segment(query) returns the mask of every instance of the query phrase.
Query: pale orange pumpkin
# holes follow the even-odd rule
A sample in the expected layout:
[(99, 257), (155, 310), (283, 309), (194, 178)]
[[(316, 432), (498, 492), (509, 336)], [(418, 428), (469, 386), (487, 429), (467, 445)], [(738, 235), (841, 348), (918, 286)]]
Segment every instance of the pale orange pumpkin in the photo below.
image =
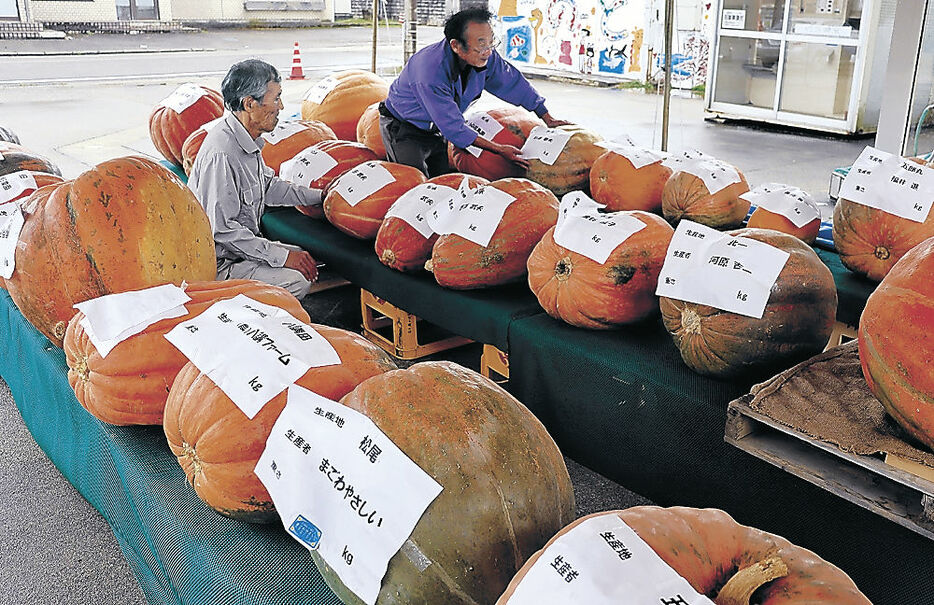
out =
[(384, 143), (381, 134), (379, 126), (379, 115), (378, 108), (379, 102), (375, 102), (367, 107), (357, 124), (356, 137), (357, 142), (363, 144), (373, 151), (377, 159), (383, 160), (387, 159), (387, 155)]
[(687, 171), (679, 170), (672, 174), (663, 188), (662, 201), (662, 210), (664, 217), (674, 226), (683, 218), (717, 229), (728, 229), (738, 227), (747, 215), (751, 204), (738, 196), (749, 191), (749, 187), (743, 174), (737, 170), (740, 180), (712, 193), (701, 178)]
[(664, 187), (672, 173), (671, 169), (663, 165), (660, 160), (637, 169), (628, 158), (612, 151), (607, 151), (595, 160), (590, 172), (590, 192), (593, 199), (605, 205), (607, 211), (638, 210), (660, 214), (662, 207), (662, 194)]
[(308, 99), (302, 100), (301, 115), (303, 120), (318, 120), (328, 125), (341, 140), (355, 141), (358, 122), (365, 111), (371, 104), (385, 100), (388, 95), (389, 86), (384, 79), (369, 71), (359, 70), (345, 70), (330, 75), (340, 82), (326, 96), (320, 104)]
[(603, 138), (595, 132), (577, 125), (558, 126), (558, 130), (571, 133), (571, 137), (554, 163), (550, 165), (538, 159), (529, 160), (529, 167), (526, 173), (527, 178), (549, 189), (559, 198), (571, 191), (585, 191), (589, 189), (591, 168), (598, 158), (605, 153), (606, 149), (597, 145)]

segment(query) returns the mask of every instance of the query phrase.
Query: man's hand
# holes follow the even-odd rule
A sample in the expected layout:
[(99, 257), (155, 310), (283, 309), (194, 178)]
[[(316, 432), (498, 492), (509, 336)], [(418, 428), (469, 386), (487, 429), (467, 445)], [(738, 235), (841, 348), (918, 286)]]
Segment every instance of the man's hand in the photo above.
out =
[(554, 118), (549, 114), (551, 113), (547, 113), (540, 117), (545, 123), (547, 127), (552, 128), (565, 125), (571, 125), (572, 123), (567, 121)]
[(496, 153), (524, 169), (529, 169), (529, 161), (522, 157), (520, 148), (510, 145), (499, 145)]
[(285, 267), (299, 271), (304, 277), (313, 283), (317, 281), (318, 275), (317, 265), (311, 255), (305, 251), (298, 251), (290, 250), (284, 265)]

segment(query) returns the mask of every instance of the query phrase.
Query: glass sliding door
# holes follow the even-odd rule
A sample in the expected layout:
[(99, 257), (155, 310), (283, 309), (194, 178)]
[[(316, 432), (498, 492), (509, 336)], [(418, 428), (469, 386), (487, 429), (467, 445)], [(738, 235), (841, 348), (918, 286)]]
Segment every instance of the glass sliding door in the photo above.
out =
[(118, 20), (158, 20), (159, 16), (157, 0), (116, 0), (117, 16)]

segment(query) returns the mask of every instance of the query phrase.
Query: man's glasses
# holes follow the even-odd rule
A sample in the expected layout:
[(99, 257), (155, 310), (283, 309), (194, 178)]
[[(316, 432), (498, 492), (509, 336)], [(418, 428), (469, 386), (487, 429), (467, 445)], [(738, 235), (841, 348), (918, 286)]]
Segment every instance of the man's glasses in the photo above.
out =
[(490, 42), (486, 44), (482, 43), (476, 46), (472, 47), (466, 44), (463, 44), (464, 47), (468, 49), (478, 53), (482, 53), (493, 50), (499, 44), (500, 40), (494, 36), (491, 38)]

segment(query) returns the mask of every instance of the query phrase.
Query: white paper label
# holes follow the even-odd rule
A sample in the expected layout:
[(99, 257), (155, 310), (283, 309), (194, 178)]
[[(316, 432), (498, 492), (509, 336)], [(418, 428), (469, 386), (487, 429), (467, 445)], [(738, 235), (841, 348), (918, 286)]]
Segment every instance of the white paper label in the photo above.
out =
[[(490, 140), (503, 130), (504, 126), (492, 117), (487, 112), (482, 112), (471, 115), (465, 123), (480, 136), (488, 140)], [(479, 157), (483, 150), (476, 146), (470, 145), (466, 150), (474, 156)]]
[(309, 187), (311, 183), (321, 178), (339, 163), (326, 152), (314, 147), (308, 147), (291, 159), (283, 162), (280, 167), (280, 177), (285, 180), (294, 184)]
[(524, 577), (509, 600), (510, 605), (542, 605), (580, 603), (591, 605), (644, 604), (713, 605), (712, 601), (696, 592), (690, 584), (658, 556), (652, 548), (616, 515), (604, 515), (585, 520), (549, 545)]
[(0, 208), (0, 275), (5, 279), (11, 278), (15, 267), (15, 252), (21, 230), (24, 224), (24, 217), (18, 204), (13, 203)]
[(663, 160), (662, 164), (674, 171), (682, 170), (684, 165), (696, 162), (702, 160), (715, 160), (714, 157), (695, 149), (689, 149), (680, 153), (670, 154)]
[(396, 217), (403, 220), (419, 232), (426, 239), (435, 234), (427, 219), (427, 215), (434, 205), (448, 206), (448, 202), (453, 200), (458, 194), (457, 190), (450, 187), (433, 183), (423, 183), (403, 194), (387, 211), (386, 217)]
[(789, 257), (788, 253), (772, 246), (749, 238), (730, 236), (690, 220), (681, 220), (667, 251), (665, 261), (660, 273), (656, 295), (711, 306), (761, 320), (773, 286)]
[(209, 94), (205, 89), (193, 83), (187, 83), (179, 86), (172, 94), (160, 101), (159, 106), (167, 107), (178, 113), (182, 113), (186, 109), (192, 105), (203, 96)]
[(627, 159), (632, 164), (634, 168), (638, 169), (664, 160), (667, 154), (643, 148), (633, 145), (627, 145), (616, 143), (599, 142), (595, 144)]
[(745, 25), (746, 9), (723, 9), (722, 13), (721, 26), (724, 29), (744, 29)]
[(122, 341), (141, 332), (151, 325), (163, 319), (184, 316), (187, 312), (184, 305), (191, 300), (183, 289), (173, 284), (166, 284), (147, 289), (106, 295), (79, 303), (73, 306), (85, 315), (79, 322), (103, 359)]
[(553, 165), (563, 150), (572, 134), (556, 128), (548, 128), (541, 126), (536, 126), (531, 132), (529, 137), (521, 149), (521, 156), (526, 159), (537, 159), (548, 165)]
[(21, 197), (26, 193), (31, 193), (37, 189), (37, 184), (33, 173), (29, 171), (19, 171), (6, 175), (0, 176), (0, 205), (9, 203)]
[(269, 401), (311, 368), (341, 363), (340, 358), (331, 345), (309, 325), (300, 322), (282, 309), (259, 302), (241, 294), (231, 299), (217, 302), (197, 317), (181, 323), (166, 334), (166, 339), (174, 345), (221, 389), (250, 419)]
[(517, 199), (511, 195), (488, 185), (465, 191), (463, 183), (457, 197), (449, 202), (444, 202), (434, 205), (429, 212), (429, 223), (435, 232), (441, 234), (453, 233), (459, 235), (480, 246), (487, 247), (502, 218), (507, 207)]
[(559, 210), (559, 215), (553, 238), (557, 244), (572, 251), (583, 255), (600, 264), (605, 263), (612, 251), (632, 235), (645, 228), (646, 224), (634, 216), (621, 213), (600, 213), (599, 209), (605, 207), (578, 190), (564, 195)]
[(323, 102), (326, 97), (341, 81), (333, 76), (327, 76), (312, 86), (305, 94), (304, 99), (319, 104)]
[(270, 144), (277, 144), (289, 137), (306, 129), (306, 126), (296, 121), (283, 121), (278, 123), (272, 132), (263, 133), (261, 136)]
[(883, 211), (912, 221), (923, 222), (927, 219), (934, 197), (934, 169), (922, 165), (889, 153), (867, 146), (853, 165), (840, 188), (839, 197)]
[(710, 193), (714, 194), (734, 183), (742, 181), (737, 170), (733, 167), (721, 161), (712, 159), (701, 159), (691, 162), (685, 162), (681, 165), (680, 170), (693, 175), (701, 179)]
[(741, 198), (759, 207), (779, 215), (783, 216), (793, 223), (796, 227), (800, 228), (816, 219), (820, 219), (820, 211), (810, 194), (796, 187), (781, 184), (769, 183), (758, 186), (754, 189), (739, 196)]
[(352, 208), (369, 196), (395, 181), (393, 175), (377, 161), (371, 161), (360, 165), (341, 175), (334, 184), (333, 188)]
[(296, 385), (289, 387), (287, 404), (272, 429), (264, 451), (255, 468), (255, 473), (265, 485), (288, 532), (309, 550), (316, 550), (341, 579), (342, 583), (367, 604), (375, 603), (389, 561), (406, 541), (429, 505), (444, 488), (411, 460), (366, 416)]

